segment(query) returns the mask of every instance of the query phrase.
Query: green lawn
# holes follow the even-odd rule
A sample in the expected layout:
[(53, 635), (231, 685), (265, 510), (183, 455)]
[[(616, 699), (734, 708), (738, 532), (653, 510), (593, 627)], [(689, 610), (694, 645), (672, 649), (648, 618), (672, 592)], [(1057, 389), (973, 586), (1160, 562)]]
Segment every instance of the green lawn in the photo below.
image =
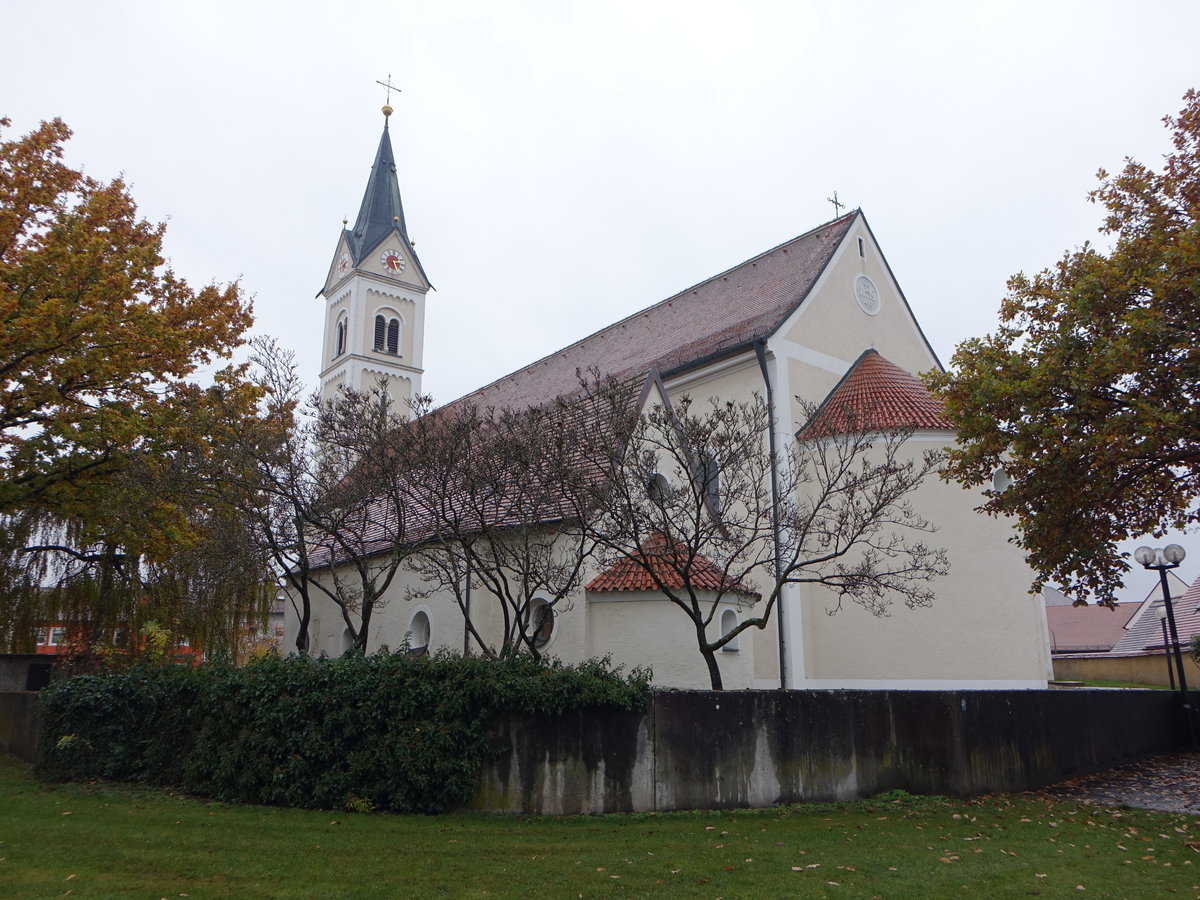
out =
[(477, 897), (506, 898), (565, 897), (743, 898), (1122, 897), (1198, 896), (1200, 886), (1200, 818), (1042, 801), (1032, 797), (999, 797), (973, 802), (910, 798), (753, 811), (554, 818), (463, 815), (419, 817), (230, 806), (120, 786), (44, 785), (33, 780), (26, 765), (0, 753), (0, 897)]
[(1130, 689), (1155, 690), (1172, 690), (1169, 686), (1165, 685), (1137, 682), (1127, 682), (1108, 680), (1091, 680), (1080, 683), (1084, 686), (1089, 687), (1109, 687)]

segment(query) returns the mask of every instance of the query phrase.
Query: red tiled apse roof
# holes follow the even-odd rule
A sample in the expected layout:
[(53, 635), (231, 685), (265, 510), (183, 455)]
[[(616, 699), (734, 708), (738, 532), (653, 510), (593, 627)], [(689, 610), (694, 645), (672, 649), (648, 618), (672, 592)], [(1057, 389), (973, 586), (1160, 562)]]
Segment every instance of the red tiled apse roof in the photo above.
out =
[[(653, 575), (642, 562), (628, 557), (619, 560), (591, 581), (585, 588), (588, 592), (659, 591), (659, 583), (670, 589), (680, 589), (684, 586), (680, 570), (686, 560), (686, 551), (677, 547), (673, 552), (674, 558), (669, 560), (665, 540), (659, 535), (648, 541), (643, 551), (646, 564), (653, 569)], [(757, 599), (761, 595), (728, 578), (714, 563), (698, 553), (691, 561), (689, 579), (694, 589), (730, 592)]]
[(931, 395), (919, 378), (890, 362), (873, 350), (868, 350), (860, 357), (826, 399), (810, 421), (796, 433), (798, 437), (819, 438), (860, 430), (884, 430), (904, 428), (953, 431), (953, 426), (947, 418), (942, 403)]

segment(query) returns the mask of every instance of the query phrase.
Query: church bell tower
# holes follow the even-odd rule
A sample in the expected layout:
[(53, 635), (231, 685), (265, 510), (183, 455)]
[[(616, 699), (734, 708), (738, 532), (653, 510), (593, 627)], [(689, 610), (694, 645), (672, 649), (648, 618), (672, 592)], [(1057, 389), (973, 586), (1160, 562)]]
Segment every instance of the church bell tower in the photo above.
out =
[(321, 399), (333, 399), (344, 387), (367, 392), (384, 383), (401, 416), (413, 398), (421, 391), (424, 322), (426, 295), (431, 287), (407, 232), (388, 126), (393, 107), (385, 104), (383, 132), (358, 214), (352, 228), (343, 227), (323, 289), (318, 293), (326, 308), (320, 380)]

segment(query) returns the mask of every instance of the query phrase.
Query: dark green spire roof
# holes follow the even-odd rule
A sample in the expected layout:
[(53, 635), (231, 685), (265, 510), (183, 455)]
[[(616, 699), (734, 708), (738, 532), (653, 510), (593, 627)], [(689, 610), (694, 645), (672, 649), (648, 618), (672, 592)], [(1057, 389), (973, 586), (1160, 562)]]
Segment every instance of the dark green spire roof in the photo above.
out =
[(404, 238), (405, 244), (409, 243), (388, 127), (386, 121), (377, 153), (358, 215), (353, 228), (347, 235), (356, 266), (365, 255), (379, 245), (393, 228), (397, 229)]

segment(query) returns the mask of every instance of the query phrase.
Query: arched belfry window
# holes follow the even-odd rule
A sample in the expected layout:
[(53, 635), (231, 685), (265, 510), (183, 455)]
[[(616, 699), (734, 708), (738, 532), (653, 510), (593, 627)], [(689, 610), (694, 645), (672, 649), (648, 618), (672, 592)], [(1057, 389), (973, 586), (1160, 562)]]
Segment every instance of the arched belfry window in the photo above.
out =
[(346, 344), (346, 333), (347, 323), (345, 318), (338, 320), (335, 331), (335, 349), (334, 358), (341, 356), (345, 352)]
[(374, 326), (374, 350), (393, 355), (399, 355), (400, 335), (400, 318), (387, 316), (382, 313), (375, 315)]

